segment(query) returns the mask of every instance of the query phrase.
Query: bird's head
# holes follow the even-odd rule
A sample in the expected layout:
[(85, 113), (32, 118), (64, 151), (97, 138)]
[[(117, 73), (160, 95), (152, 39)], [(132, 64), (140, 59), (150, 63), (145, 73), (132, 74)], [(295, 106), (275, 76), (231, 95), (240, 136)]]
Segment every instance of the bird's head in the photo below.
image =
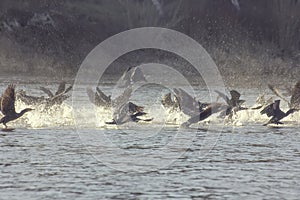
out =
[(24, 113), (34, 110), (35, 109), (29, 108), (27, 108), (21, 111)]

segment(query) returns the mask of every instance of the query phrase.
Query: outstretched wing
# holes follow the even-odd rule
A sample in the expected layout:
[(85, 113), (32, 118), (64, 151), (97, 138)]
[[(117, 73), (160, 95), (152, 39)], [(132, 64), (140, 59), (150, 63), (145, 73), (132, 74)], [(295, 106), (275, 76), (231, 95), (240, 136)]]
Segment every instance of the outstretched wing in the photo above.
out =
[(185, 121), (184, 125), (190, 125), (206, 119), (213, 114), (219, 112), (223, 110), (225, 110), (229, 107), (227, 105), (220, 103), (211, 103), (213, 104), (209, 104), (205, 109), (200, 112), (200, 114), (192, 117), (186, 122)]
[(294, 108), (299, 109), (300, 107), (300, 81), (298, 81), (294, 87), (292, 91), (291, 102), (291, 108)]
[(87, 93), (90, 101), (97, 106), (105, 106), (105, 102), (102, 100), (98, 94), (99, 93), (96, 93), (90, 88), (85, 89), (87, 90)]
[(139, 67), (135, 67), (135, 68), (132, 73), (131, 76), (131, 80), (133, 83), (141, 81), (146, 81), (146, 79), (142, 71)]
[(289, 105), (289, 101), (286, 99), (281, 95), (276, 87), (272, 85), (268, 84), (269, 89), (277, 96), (288, 103)]
[(72, 87), (72, 85), (68, 87), (64, 92), (64, 94), (68, 93), (71, 89), (72, 90), (73, 85)]
[(274, 110), (275, 106), (275, 103), (273, 103), (269, 105), (264, 108), (260, 113), (263, 114), (267, 114), (268, 117), (274, 116), (275, 114), (275, 108)]
[(231, 90), (230, 92), (232, 100), (237, 101), (238, 101), (241, 95), (240, 94), (240, 93), (235, 90)]
[(229, 106), (230, 102), (230, 98), (229, 100), (228, 96), (221, 92), (217, 90), (214, 91), (221, 97), (221, 98), (225, 100), (225, 101)]
[(124, 92), (119, 96), (113, 100), (113, 105), (116, 109), (117, 107), (117, 110), (126, 103), (128, 102), (132, 93), (132, 89), (133, 88), (130, 87), (126, 88)]
[(173, 89), (175, 93), (181, 109), (183, 113), (190, 116), (199, 115), (200, 110), (199, 109), (199, 102), (198, 102), (190, 95), (187, 92), (180, 88), (175, 88)]
[(4, 92), (1, 98), (1, 113), (2, 111), (3, 115), (7, 115), (11, 113), (15, 113), (15, 104), (14, 106), (15, 100), (15, 85), (11, 84), (10, 83)]
[(66, 82), (62, 81), (59, 86), (55, 94), (56, 95), (60, 94), (64, 92), (65, 92), (66, 84)]
[(40, 91), (41, 90), (45, 93), (51, 98), (54, 96), (52, 92), (48, 89), (44, 87), (40, 87)]
[(96, 87), (96, 89), (100, 98), (102, 98), (104, 102), (109, 103), (111, 102), (111, 100), (110, 96), (105, 95), (100, 89), (99, 87)]

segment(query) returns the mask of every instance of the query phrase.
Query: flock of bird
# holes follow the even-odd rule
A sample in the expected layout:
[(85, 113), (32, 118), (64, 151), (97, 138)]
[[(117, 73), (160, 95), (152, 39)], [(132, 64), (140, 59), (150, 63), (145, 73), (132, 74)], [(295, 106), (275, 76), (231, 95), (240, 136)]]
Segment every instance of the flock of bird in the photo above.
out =
[[(299, 111), (300, 107), (300, 81), (298, 81), (294, 87), (288, 92), (291, 97), (289, 101), (280, 93), (276, 87), (269, 85), (269, 87), (274, 94), (288, 103), (290, 109), (284, 113), (280, 108), (280, 99), (273, 102), (271, 98), (267, 100), (261, 95), (257, 100), (258, 106), (248, 108), (243, 106), (245, 100), (240, 99), (240, 93), (235, 90), (230, 90), (230, 97), (216, 90), (217, 95), (224, 100), (224, 103), (219, 103), (217, 98), (216, 102), (210, 103), (201, 102), (181, 88), (174, 88), (173, 91), (168, 93), (163, 96), (161, 102), (163, 107), (171, 112), (176, 111), (182, 112), (190, 118), (182, 124), (183, 128), (199, 122), (206, 119), (216, 112), (221, 114), (218, 116), (231, 118), (237, 112), (248, 109), (257, 110), (261, 109), (260, 113), (263, 115), (265, 114), (271, 119), (263, 125), (274, 124), (282, 124), (281, 120), (287, 116), (294, 112)], [(114, 99), (107, 95), (97, 86), (95, 91), (91, 88), (85, 89), (90, 100), (95, 106), (114, 109), (113, 115), (113, 119), (105, 124), (123, 124), (131, 121), (136, 122), (142, 121), (149, 122), (154, 118), (140, 118), (147, 115), (143, 106), (138, 106), (129, 100), (132, 93), (132, 87), (129, 86), (140, 80), (144, 81), (146, 80), (142, 73), (137, 67), (133, 69), (128, 69), (122, 77), (125, 89), (123, 94)], [(48, 97), (40, 96), (41, 97), (27, 95), (25, 90), (15, 91), (15, 85), (9, 84), (3, 93), (0, 99), (0, 109), (3, 115), (0, 121), (6, 128), (2, 130), (7, 130), (7, 123), (16, 119), (22, 116), (27, 112), (34, 110), (31, 108), (27, 108), (18, 113), (15, 110), (15, 102), (16, 98), (29, 106), (43, 104), (45, 109), (51, 108), (54, 105), (61, 105), (66, 99), (70, 97), (67, 93), (72, 90), (72, 86), (66, 87), (66, 82), (61, 82), (56, 92), (53, 92), (46, 87), (39, 87)]]
[[(287, 96), (291, 96), (291, 100), (289, 101), (281, 95), (276, 87), (272, 85), (268, 85), (269, 89), (277, 96), (287, 102), (290, 108), (287, 112), (283, 112), (280, 108), (280, 100), (276, 100), (273, 102), (272, 98), (266, 100), (262, 94), (257, 100), (257, 106), (249, 108), (243, 106), (245, 100), (240, 99), (241, 94), (235, 90), (230, 90), (230, 97), (218, 91), (215, 91), (219, 97), (223, 99), (224, 103), (215, 102), (211, 103), (205, 103), (198, 100), (189, 94), (184, 90), (180, 88), (174, 88), (173, 91), (168, 93), (163, 96), (161, 102), (164, 108), (170, 111), (176, 110), (182, 112), (190, 118), (182, 124), (182, 127), (187, 127), (198, 122), (206, 119), (215, 113), (220, 113), (220, 117), (225, 117), (232, 118), (238, 111), (251, 109), (252, 110), (257, 110), (261, 109), (260, 114), (264, 115), (265, 114), (272, 119), (263, 125), (274, 124), (282, 124), (281, 120), (296, 111), (299, 111), (300, 107), (300, 81), (291, 89), (290, 89)], [(87, 88), (87, 93), (91, 102), (98, 106), (107, 108), (112, 106), (115, 110), (113, 114), (113, 120), (110, 122), (106, 122), (106, 124), (122, 124), (131, 121), (137, 122), (142, 121), (151, 121), (152, 119), (146, 119), (144, 120), (138, 117), (148, 114), (142, 111), (144, 108), (128, 101), (132, 91), (132, 90), (129, 86), (122, 95), (115, 99), (111, 99), (111, 96), (107, 96), (98, 86), (95, 93), (91, 88)], [(126, 79), (127, 87), (131, 82), (143, 81), (146, 79), (142, 75), (141, 71), (136, 68), (131, 74), (126, 76), (132, 79)], [(125, 73), (129, 73), (128, 69)]]
[(59, 86), (57, 91), (54, 93), (51, 92), (51, 90), (44, 87), (40, 87), (40, 89), (48, 95), (48, 97), (44, 97), (44, 96), (39, 97), (27, 95), (25, 91), (21, 90), (17, 92), (15, 90), (15, 85), (13, 84), (9, 84), (3, 93), (0, 99), (0, 109), (3, 116), (0, 120), (0, 124), (2, 123), (5, 127), (4, 131), (7, 130), (14, 130), (12, 129), (8, 129), (7, 125), (5, 125), (9, 122), (17, 119), (24, 115), (27, 112), (34, 110), (35, 109), (29, 108), (24, 109), (19, 113), (18, 114), (15, 110), (15, 103), (16, 99), (20, 100), (21, 101), (25, 104), (29, 106), (38, 105), (44, 105), (44, 109), (48, 109), (54, 105), (59, 105), (63, 103), (63, 101), (70, 97), (65, 93), (67, 93), (72, 89), (72, 85), (67, 88), (66, 89), (66, 84), (65, 82), (61, 82)]

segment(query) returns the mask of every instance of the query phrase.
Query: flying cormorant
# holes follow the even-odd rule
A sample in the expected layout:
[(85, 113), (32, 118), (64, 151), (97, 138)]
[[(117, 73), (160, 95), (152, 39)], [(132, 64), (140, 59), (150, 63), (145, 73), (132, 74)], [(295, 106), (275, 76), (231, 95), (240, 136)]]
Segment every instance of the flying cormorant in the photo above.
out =
[(229, 97), (221, 92), (220, 92), (216, 90), (215, 91), (220, 97), (224, 99), (228, 106), (228, 107), (225, 112), (220, 114), (227, 115), (232, 115), (233, 113), (238, 111), (248, 109), (243, 107), (242, 108), (242, 104), (246, 101), (245, 100), (241, 100), (240, 97), (241, 96), (240, 93), (235, 90), (231, 90), (230, 93), (231, 97), (229, 100)]
[(220, 103), (202, 103), (194, 98), (181, 88), (176, 89), (175, 87), (174, 91), (176, 95), (182, 112), (187, 115), (191, 117), (190, 118), (187, 122), (185, 122), (180, 126), (185, 127), (189, 127), (190, 125), (198, 122), (204, 120), (213, 114), (220, 111), (225, 110), (229, 107), (228, 106), (224, 104)]
[(192, 117), (186, 122), (185, 122), (180, 126), (185, 127), (189, 127), (190, 125), (206, 119), (213, 114), (227, 109), (228, 107), (228, 106), (222, 103), (212, 103), (210, 104), (202, 110), (199, 114)]
[(275, 100), (275, 102), (269, 105), (263, 109), (260, 113), (263, 114), (267, 114), (268, 117), (273, 117), (265, 124), (263, 125), (265, 126), (272, 123), (277, 124), (283, 124), (280, 120), (292, 113), (298, 110), (293, 108), (291, 109), (289, 109), (286, 113), (281, 110), (280, 107), (280, 100)]
[(41, 90), (48, 95), (48, 97), (44, 97), (44, 96), (39, 97), (27, 95), (25, 91), (23, 90), (18, 91), (16, 95), (17, 99), (21, 100), (23, 102), (28, 105), (33, 105), (37, 104), (37, 105), (41, 104), (45, 104), (45, 107), (48, 108), (56, 104), (59, 105), (61, 105), (69, 96), (65, 94), (70, 91), (72, 88), (72, 86), (69, 86), (66, 90), (66, 84), (65, 82), (61, 82), (57, 90), (54, 95), (49, 89), (44, 87), (40, 87)]
[(7, 128), (6, 122), (7, 123), (16, 119), (17, 119), (27, 112), (32, 110), (34, 109), (28, 108), (27, 108), (23, 110), (19, 113), (16, 113), (15, 108), (15, 85), (11, 84), (10, 83), (2, 95), (0, 105), (1, 112), (5, 116), (1, 118), (0, 123), (4, 123), (3, 124), (5, 127), (6, 130)]
[(116, 124), (118, 125), (126, 123), (131, 121), (135, 122), (144, 121), (148, 122), (153, 120), (153, 118), (149, 119), (141, 119), (137, 117), (145, 115), (147, 114), (144, 112), (143, 111), (144, 108), (135, 104), (131, 102), (128, 102), (121, 106), (120, 109), (116, 110), (114, 113), (112, 122), (106, 122), (106, 124)]

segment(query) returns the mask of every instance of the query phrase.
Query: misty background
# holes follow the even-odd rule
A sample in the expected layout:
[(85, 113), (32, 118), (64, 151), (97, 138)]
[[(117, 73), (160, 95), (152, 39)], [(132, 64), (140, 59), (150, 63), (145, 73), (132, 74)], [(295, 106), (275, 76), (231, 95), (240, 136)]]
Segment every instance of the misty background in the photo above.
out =
[[(299, 79), (300, 69), (300, 1), (296, 0), (271, 0), (267, 1), (257, 0), (83, 0), (0, 0), (0, 61), (1, 75), (22, 75), (51, 76), (59, 78), (67, 77), (74, 78), (81, 63), (88, 53), (98, 44), (109, 37), (122, 31), (137, 27), (154, 26), (169, 28), (185, 33), (197, 41), (206, 49), (218, 66), (225, 81), (230, 84), (244, 83), (249, 84), (266, 84), (266, 80), (271, 83), (280, 81), (291, 82)], [(192, 77), (197, 75), (191, 66), (185, 60), (166, 52), (151, 50), (140, 50), (140, 51), (128, 53), (117, 60), (107, 71), (107, 75), (120, 75), (127, 67), (154, 61), (167, 64), (183, 71), (184, 74)]]

